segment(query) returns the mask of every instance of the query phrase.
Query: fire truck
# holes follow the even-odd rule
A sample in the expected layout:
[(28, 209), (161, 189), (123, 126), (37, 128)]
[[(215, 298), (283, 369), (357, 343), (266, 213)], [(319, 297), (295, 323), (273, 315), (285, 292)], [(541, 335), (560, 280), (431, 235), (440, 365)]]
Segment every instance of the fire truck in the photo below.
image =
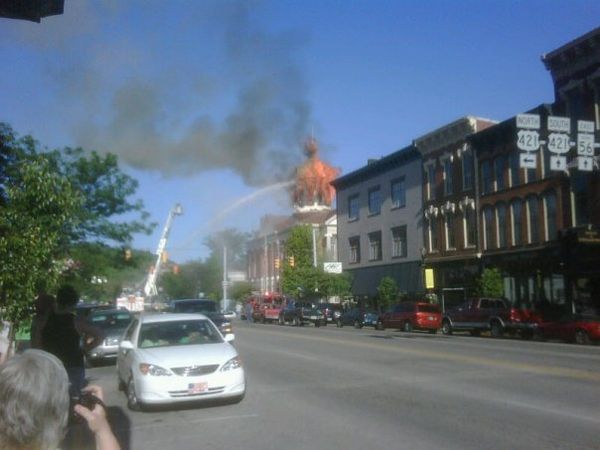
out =
[(278, 323), (279, 315), (286, 302), (285, 296), (277, 293), (266, 293), (264, 294), (256, 294), (249, 297), (246, 301), (246, 303), (252, 305), (252, 318), (254, 322), (263, 323)]

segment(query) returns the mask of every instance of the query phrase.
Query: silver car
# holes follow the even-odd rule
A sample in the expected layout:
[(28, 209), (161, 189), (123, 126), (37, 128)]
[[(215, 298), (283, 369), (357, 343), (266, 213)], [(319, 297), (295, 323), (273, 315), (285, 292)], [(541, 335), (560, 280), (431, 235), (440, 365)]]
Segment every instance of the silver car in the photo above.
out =
[(127, 310), (121, 309), (96, 310), (89, 315), (87, 320), (89, 324), (103, 331), (105, 337), (101, 344), (87, 351), (85, 355), (86, 359), (86, 364), (90, 366), (97, 362), (116, 359), (120, 342), (125, 330), (131, 322), (133, 317), (131, 313)]

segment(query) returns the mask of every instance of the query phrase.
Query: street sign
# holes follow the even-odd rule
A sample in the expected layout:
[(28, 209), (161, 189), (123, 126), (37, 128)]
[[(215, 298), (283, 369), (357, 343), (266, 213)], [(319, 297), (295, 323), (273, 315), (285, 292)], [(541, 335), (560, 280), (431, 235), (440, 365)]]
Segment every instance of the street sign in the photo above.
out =
[(577, 154), (581, 156), (594, 156), (594, 134), (589, 134), (579, 133), (577, 139)]
[(516, 126), (519, 128), (540, 129), (540, 116), (536, 114), (518, 114), (516, 117)]
[(537, 154), (521, 153), (520, 156), (520, 168), (527, 169), (535, 169), (537, 165)]
[(550, 169), (554, 171), (565, 171), (567, 168), (567, 160), (565, 156), (551, 156), (550, 159)]
[(558, 133), (551, 133), (548, 137), (548, 141), (547, 146), (549, 151), (556, 154), (564, 154), (569, 152), (570, 146), (570, 138), (568, 134)]
[(578, 126), (578, 132), (583, 133), (594, 133), (594, 122), (592, 121), (586, 121), (580, 120), (577, 122)]
[(522, 150), (527, 151), (537, 151), (539, 148), (539, 134), (537, 131), (529, 130), (520, 130), (517, 134), (517, 147)]
[(589, 172), (593, 171), (594, 162), (594, 158), (592, 157), (580, 156), (577, 158), (578, 162), (578, 169), (581, 171), (589, 171)]
[(568, 133), (570, 132), (570, 118), (553, 116), (548, 116), (548, 130), (557, 132)]
[(338, 273), (336, 274), (342, 273), (342, 263), (340, 262), (324, 262), (324, 271), (327, 273)]

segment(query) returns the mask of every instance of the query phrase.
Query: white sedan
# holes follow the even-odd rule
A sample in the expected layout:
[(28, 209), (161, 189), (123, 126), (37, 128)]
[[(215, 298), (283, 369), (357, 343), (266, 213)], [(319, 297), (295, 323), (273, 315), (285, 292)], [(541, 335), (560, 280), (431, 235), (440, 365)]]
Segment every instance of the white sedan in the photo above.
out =
[(234, 338), (233, 334), (222, 335), (214, 325), (206, 316), (199, 314), (140, 314), (131, 324), (125, 333), (119, 348), (117, 359), (117, 372), (120, 388), (126, 390), (129, 409), (140, 410), (144, 405), (159, 404), (167, 404), (187, 401), (216, 399), (227, 399), (238, 403), (245, 395), (245, 375), (238, 352), (230, 343)]

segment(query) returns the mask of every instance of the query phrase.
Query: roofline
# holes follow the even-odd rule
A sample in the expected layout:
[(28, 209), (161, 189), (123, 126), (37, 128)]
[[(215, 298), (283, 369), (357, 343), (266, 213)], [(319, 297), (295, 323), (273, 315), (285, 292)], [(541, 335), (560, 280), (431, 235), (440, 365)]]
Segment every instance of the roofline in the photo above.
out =
[(419, 142), (421, 142), (433, 136), (441, 133), (445, 130), (451, 129), (462, 123), (467, 122), (472, 123), (470, 122), (485, 121), (490, 123), (497, 124), (498, 121), (477, 116), (467, 115), (455, 120), (429, 132), (419, 137), (414, 139), (413, 144), (417, 147), (419, 146)]
[(568, 42), (560, 47), (547, 53), (542, 54), (541, 59), (547, 69), (550, 70), (548, 66), (550, 64), (550, 60), (571, 49), (576, 47), (584, 42), (597, 35), (600, 36), (600, 27), (597, 27), (582, 36), (580, 36), (573, 40)]

